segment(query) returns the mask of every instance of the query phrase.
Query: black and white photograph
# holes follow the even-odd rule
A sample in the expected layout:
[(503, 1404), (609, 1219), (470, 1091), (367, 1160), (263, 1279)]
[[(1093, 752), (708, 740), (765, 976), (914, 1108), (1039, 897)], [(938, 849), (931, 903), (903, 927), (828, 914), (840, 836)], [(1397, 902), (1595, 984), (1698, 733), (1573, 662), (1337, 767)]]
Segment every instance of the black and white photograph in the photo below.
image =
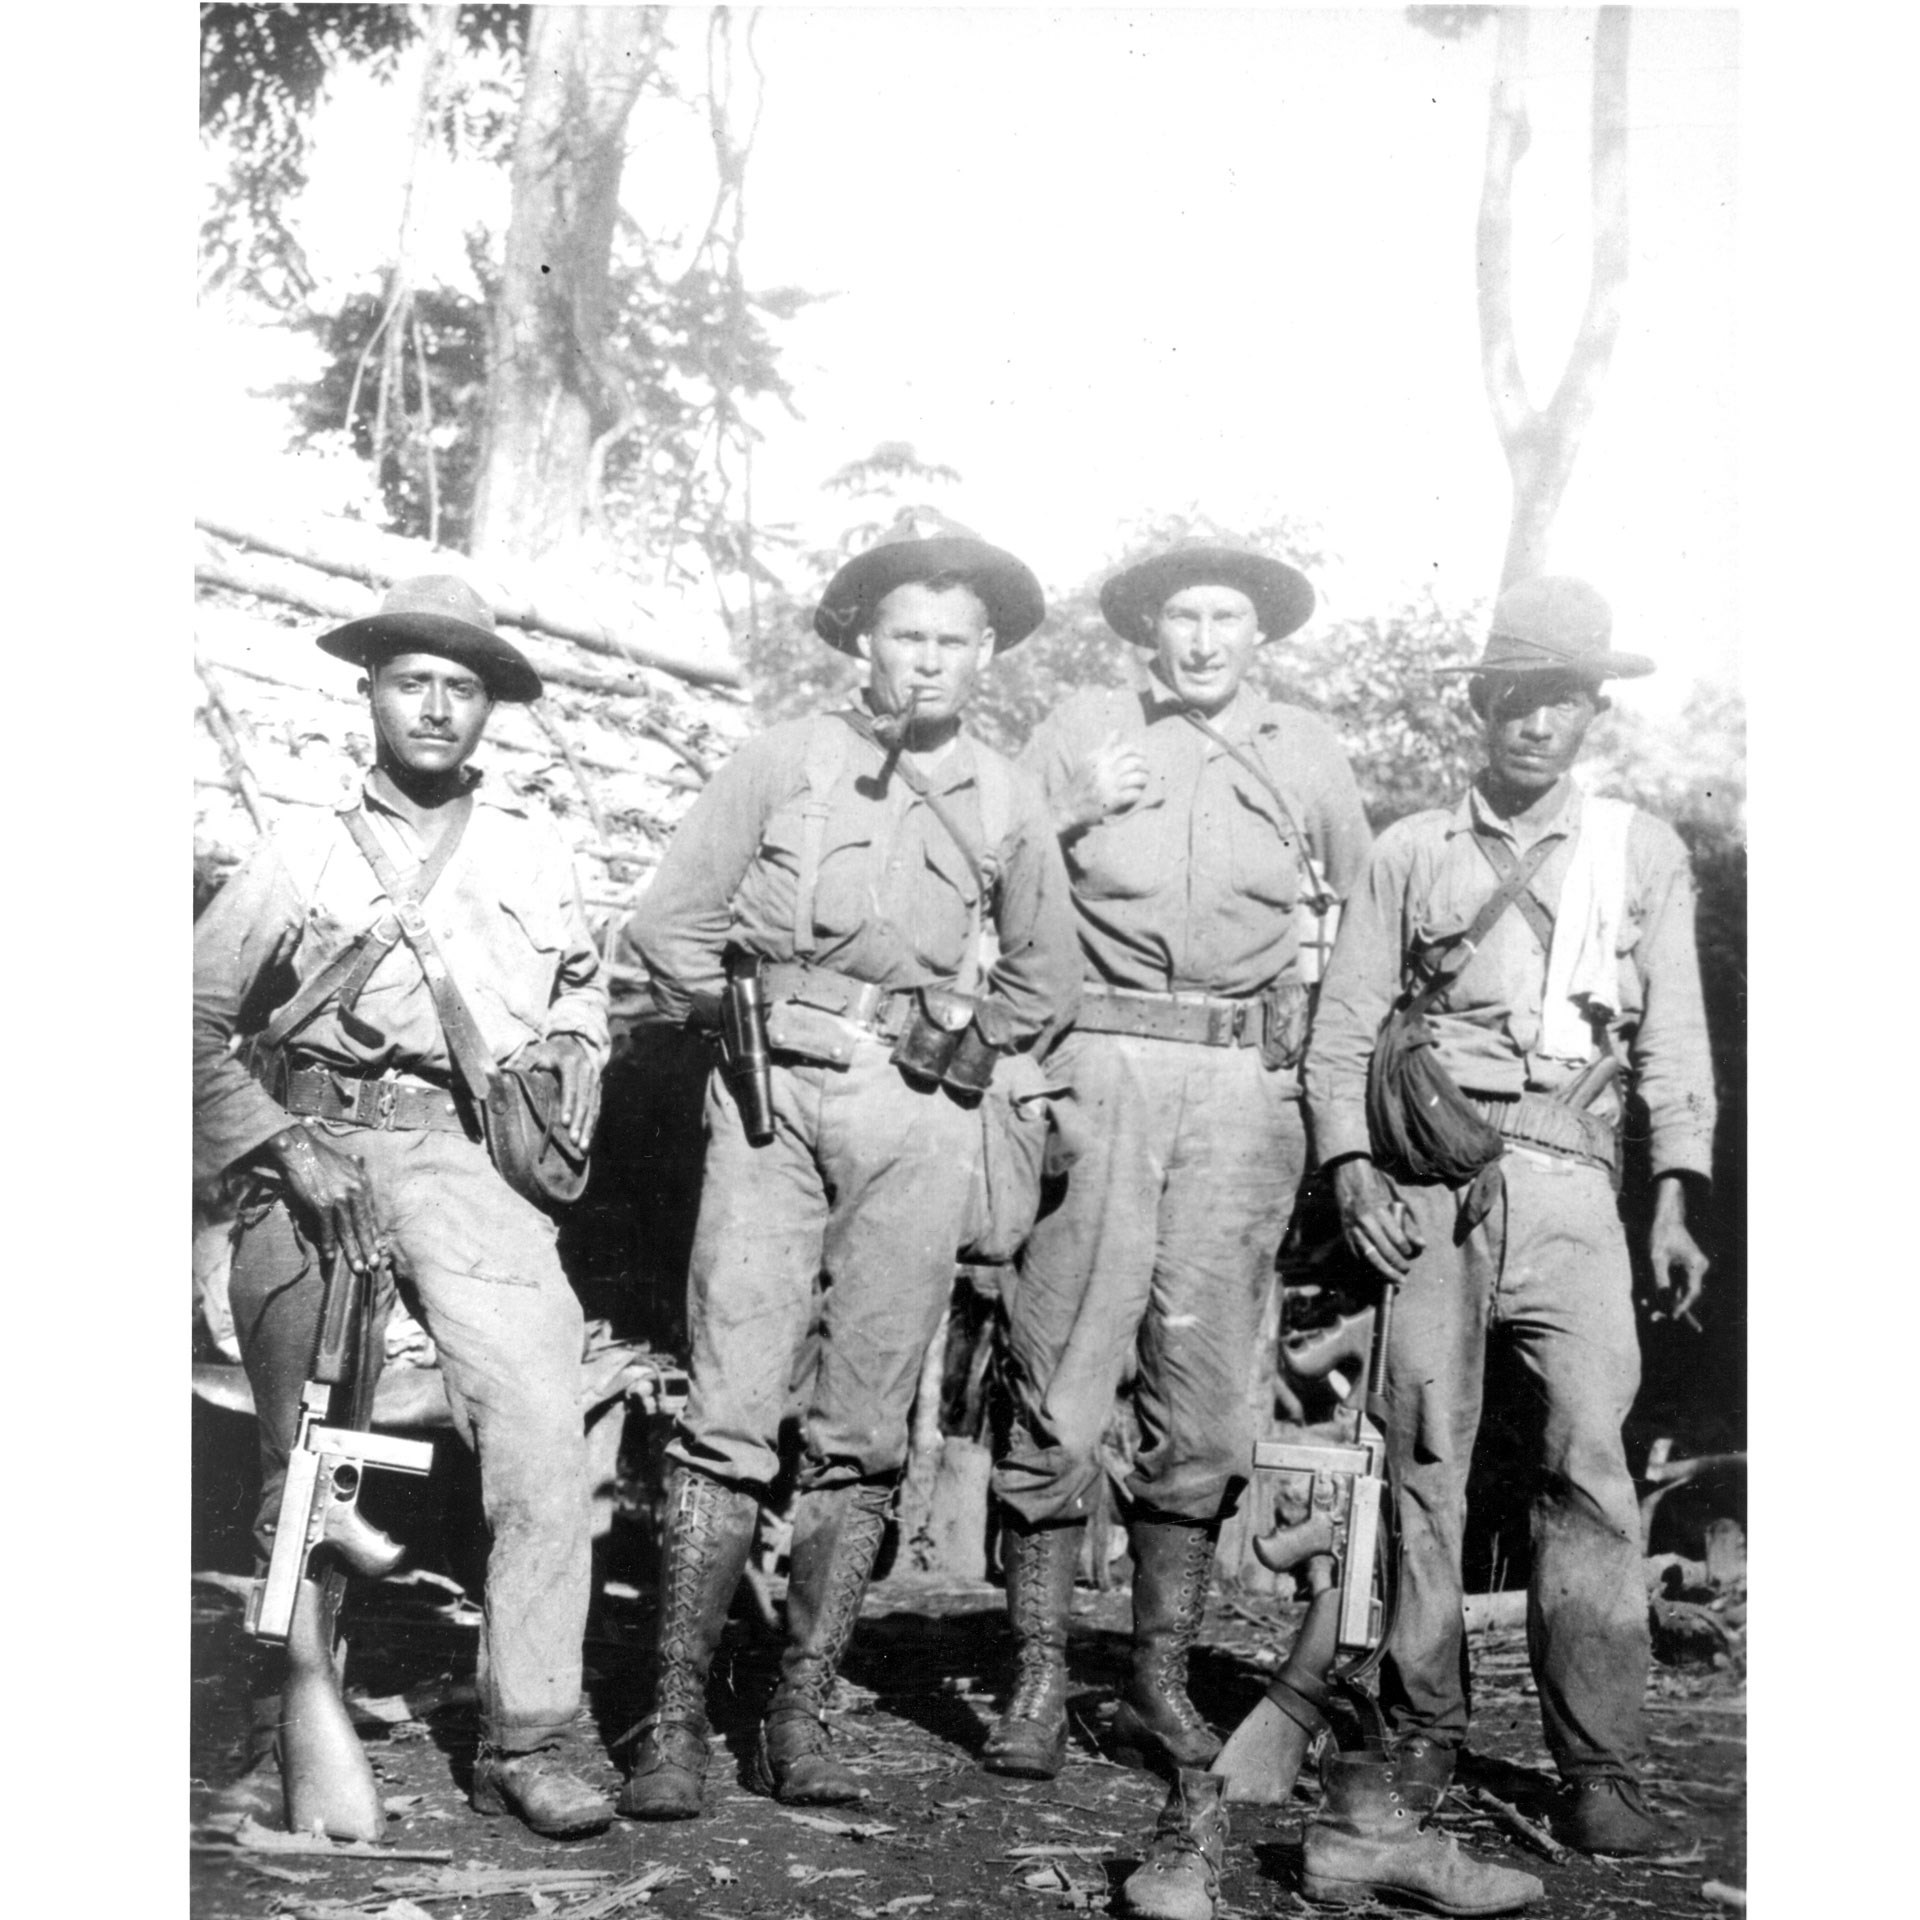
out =
[[(1074, 1912), (1191, 1920), (1363, 1910), (1613, 1920), (1740, 1914), (1748, 1904), (1748, 683), (1753, 661), (1750, 10), (1734, 6), (492, 6), (200, 5), (193, 306), (183, 365), (192, 546), (191, 1599), (184, 1648), (193, 1920), (840, 1920)], [(1803, 1508), (1792, 1572), (1775, 1532), (1773, 1670), (1860, 1648), (1899, 1592), (1847, 1581), (1852, 1538)], [(1872, 1335), (1797, 1365), (1795, 1448), (1830, 1458)], [(1801, 962), (1845, 946), (1847, 893), (1808, 874)], [(1840, 642), (1800, 629), (1797, 668)]]

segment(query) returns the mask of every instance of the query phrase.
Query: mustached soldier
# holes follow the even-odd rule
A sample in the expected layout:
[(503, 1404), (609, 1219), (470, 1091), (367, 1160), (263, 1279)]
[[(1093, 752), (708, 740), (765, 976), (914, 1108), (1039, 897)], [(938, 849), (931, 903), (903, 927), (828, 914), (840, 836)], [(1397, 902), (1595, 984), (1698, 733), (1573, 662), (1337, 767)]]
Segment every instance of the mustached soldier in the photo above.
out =
[[(590, 1507), (580, 1395), (583, 1314), (557, 1259), (554, 1220), (507, 1184), (489, 1158), (419, 959), (397, 936), (369, 974), (349, 973), (250, 1069), (230, 1041), (266, 1030), (373, 923), (390, 916), (387, 896), (341, 817), (295, 817), (254, 852), (200, 917), (194, 941), (195, 1179), (230, 1178), (241, 1200), (230, 1287), (235, 1326), (258, 1409), (263, 1487), (256, 1537), (264, 1566), (320, 1318), (323, 1258), (374, 1271), (373, 1315), (383, 1326), (397, 1281), (436, 1346), (457, 1433), (478, 1455), (490, 1541), (479, 1657), (481, 1744), (471, 1791), (476, 1809), (511, 1812), (545, 1836), (593, 1832), (612, 1818), (608, 1802), (569, 1772), (562, 1746), (579, 1708), (590, 1575)], [(459, 579), (429, 575), (395, 584), (376, 615), (328, 632), (316, 644), (363, 669), (377, 761), (348, 804), (398, 871), (425, 885), (421, 908), (493, 1062), (549, 1067), (560, 1083), (560, 1122), (582, 1153), (594, 1127), (608, 1039), (606, 994), (564, 844), (550, 822), (467, 768), (496, 702), (537, 699), (542, 683), (525, 656), (495, 632), (491, 609)], [(278, 1796), (276, 1674), (255, 1689), (255, 1780), (262, 1808)]]
[[(787, 1802), (828, 1804), (857, 1797), (859, 1782), (831, 1753), (823, 1709), (854, 1626), (907, 1448), (907, 1418), (920, 1366), (949, 1295), (979, 1137), (978, 1113), (940, 1081), (939, 1055), (965, 1041), (977, 1066), (1040, 1041), (1072, 1016), (1079, 972), (1061, 859), (1037, 785), (962, 730), (963, 714), (990, 656), (1025, 639), (1044, 616), (1039, 583), (1016, 558), (972, 538), (949, 536), (876, 545), (840, 569), (814, 616), (817, 634), (871, 669), (863, 704), (777, 727), (741, 748), (692, 808), (628, 929), (668, 1019), (711, 1024), (721, 997), (752, 981), (766, 1009), (766, 1112), (746, 1115), (732, 1081), (716, 1071), (707, 1094), (708, 1152), (690, 1276), (693, 1386), (673, 1442), (654, 1694), (619, 1811), (642, 1820), (696, 1816), (708, 1759), (705, 1689), (710, 1661), (750, 1548), (759, 1501), (780, 1467), (776, 1438), (797, 1356), (818, 1302), (823, 1330), (804, 1415), (782, 1675), (763, 1720), (750, 1779)], [(983, 918), (991, 918), (998, 955), (982, 974), (975, 957)]]

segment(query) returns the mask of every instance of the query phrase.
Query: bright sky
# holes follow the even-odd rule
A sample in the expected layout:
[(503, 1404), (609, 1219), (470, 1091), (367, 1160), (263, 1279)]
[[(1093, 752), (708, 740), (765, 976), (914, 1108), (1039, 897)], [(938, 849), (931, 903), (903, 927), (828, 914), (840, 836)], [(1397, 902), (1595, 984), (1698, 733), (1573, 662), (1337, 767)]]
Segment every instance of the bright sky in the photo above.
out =
[[(1508, 480), (1479, 385), (1472, 243), (1493, 45), (1491, 28), (1449, 45), (1409, 26), (1401, 9), (779, 8), (758, 29), (767, 100), (748, 183), (748, 278), (837, 293), (782, 332), (802, 422), (767, 408), (755, 468), (756, 513), (830, 540), (851, 515), (819, 482), (882, 440), (903, 440), (964, 476), (941, 503), (1063, 587), (1102, 565), (1126, 519), (1195, 502), (1226, 521), (1280, 509), (1319, 521), (1345, 566), (1320, 583), (1330, 610), (1359, 615), (1428, 580), (1454, 605), (1491, 591), (1505, 537)], [(1734, 421), (1738, 19), (1731, 11), (1638, 10), (1633, 21), (1632, 256), (1625, 332), (1557, 526), (1553, 565), (1589, 575), (1614, 601), (1618, 644), (1657, 656), (1665, 671), (1634, 689), (1635, 705), (1670, 709), (1696, 676), (1737, 670)], [(1535, 402), (1547, 398), (1585, 293), (1590, 10), (1535, 15), (1529, 93), (1535, 142), (1521, 169), (1517, 243), (1520, 350)], [(365, 85), (347, 88), (322, 135), (305, 224), (317, 266), (344, 280), (363, 272), (396, 223), (403, 117)], [(661, 140), (641, 107), (626, 197), (641, 220), (687, 219), (709, 177), (697, 139)], [(502, 182), (429, 182), (419, 207), (445, 274), (458, 279), (460, 219), (505, 209)], [(232, 394), (249, 359), (211, 340), (202, 377)]]

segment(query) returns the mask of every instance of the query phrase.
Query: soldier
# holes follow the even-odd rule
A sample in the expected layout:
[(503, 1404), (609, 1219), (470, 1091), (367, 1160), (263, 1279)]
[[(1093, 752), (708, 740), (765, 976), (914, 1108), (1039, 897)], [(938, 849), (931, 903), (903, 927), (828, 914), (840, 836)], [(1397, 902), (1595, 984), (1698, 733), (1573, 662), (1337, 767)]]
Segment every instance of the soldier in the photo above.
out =
[[(1685, 848), (1670, 828), (1626, 804), (1582, 795), (1569, 773), (1604, 699), (1604, 679), (1651, 672), (1651, 660), (1611, 650), (1608, 603), (1582, 580), (1541, 576), (1503, 592), (1468, 689), (1485, 734), (1486, 766), (1456, 805), (1403, 818), (1383, 834), (1349, 908), (1324, 988), (1307, 1067), (1308, 1103), (1350, 1245), (1398, 1289), (1389, 1360), (1390, 1429), (1404, 1555), (1397, 1617), (1382, 1686), (1401, 1798), (1421, 1812), (1444, 1790), (1468, 1725), (1461, 1595), (1463, 1511), (1489, 1337), (1510, 1338), (1543, 1398), (1542, 1480), (1534, 1502), (1529, 1648), (1548, 1746), (1565, 1783), (1564, 1838), (1586, 1852), (1645, 1853), (1663, 1841), (1639, 1794), (1649, 1643), (1636, 1502), (1620, 1432), (1640, 1380), (1629, 1256), (1616, 1204), (1623, 1077), (1649, 1128), (1655, 1199), (1648, 1254), (1667, 1312), (1684, 1314), (1699, 1295), (1708, 1263), (1687, 1228), (1688, 1198), (1710, 1178), (1715, 1103), (1694, 938), (1694, 901)], [(1477, 1175), (1415, 1177), (1390, 1088), (1367, 1089), (1377, 1030), (1398, 995), (1426, 982), (1432, 1059), (1494, 1134)], [(1309, 1832), (1306, 1862), (1345, 1849), (1333, 1876), (1353, 1895), (1396, 1886), (1395, 1853), (1365, 1824), (1337, 1842), (1325, 1826)], [(1513, 901), (1489, 926), (1474, 927), (1499, 888)]]
[[(708, 1758), (705, 1689), (709, 1665), (749, 1551), (759, 1501), (780, 1468), (775, 1439), (820, 1279), (822, 1336), (804, 1412), (782, 1674), (761, 1727), (749, 1780), (789, 1803), (835, 1803), (858, 1796), (859, 1783), (831, 1753), (823, 1710), (855, 1622), (907, 1450), (907, 1417), (922, 1359), (948, 1299), (980, 1134), (977, 1106), (951, 1090), (960, 1049), (976, 1067), (1045, 1039), (1073, 1014), (1077, 975), (1065, 878), (1038, 786), (962, 730), (963, 715), (987, 659), (1027, 637), (1044, 616), (1039, 583), (1013, 555), (955, 535), (880, 544), (848, 562), (832, 580), (813, 622), (821, 639), (868, 662), (870, 681), (861, 704), (777, 727), (742, 747), (690, 811), (629, 928), (664, 1015), (711, 1027), (731, 981), (758, 982), (772, 1062), (761, 1088), (771, 1112), (745, 1115), (730, 1078), (717, 1071), (707, 1092), (708, 1155), (691, 1269), (692, 1392), (673, 1443), (654, 1694), (619, 1811), (646, 1820), (698, 1815)], [(977, 956), (983, 917), (991, 914), (999, 953), (982, 977)]]
[(1067, 1623), (1074, 1569), (1101, 1465), (1099, 1445), (1128, 1361), (1137, 1355), (1141, 1447), (1130, 1481), (1134, 1624), (1132, 1678), (1113, 1727), (1123, 1758), (1202, 1768), (1220, 1746), (1186, 1695), (1186, 1655), (1200, 1623), (1218, 1531), (1245, 1487), (1251, 1453), (1250, 1374), (1275, 1255), (1307, 1158), (1298, 1069), (1308, 1007), (1297, 915), (1307, 898), (1343, 894), (1360, 870), (1370, 839), (1356, 784), (1332, 729), (1302, 708), (1269, 700), (1244, 684), (1257, 646), (1295, 631), (1313, 610), (1312, 585), (1295, 569), (1251, 552), (1194, 546), (1162, 553), (1109, 579), (1100, 600), (1109, 627), (1148, 656), (1141, 688), (1081, 691), (1036, 729), (1024, 761), (1041, 775), (1068, 865), (1085, 980), (1078, 1022), (1047, 1063), (1073, 1092), (1057, 1109), (1065, 1198), (1041, 1219), (1023, 1255), (1010, 1313), (1016, 1425), (993, 1484), (1008, 1513), (1008, 1602), (1019, 1659), (1015, 1691), (989, 1738), (986, 1765), (1002, 1774), (1051, 1779), (1064, 1759)]
[[(424, 895), (421, 909), (493, 1063), (543, 1064), (558, 1078), (560, 1124), (583, 1156), (595, 1122), (608, 1039), (606, 993), (564, 846), (550, 822), (468, 767), (495, 702), (537, 699), (542, 682), (468, 585), (431, 575), (396, 583), (376, 615), (329, 631), (316, 644), (361, 668), (375, 739), (375, 765), (341, 809), (292, 820), (259, 846), (208, 907), (195, 928), (195, 1179), (230, 1181), (240, 1202), (230, 1301), (259, 1417), (263, 1488), (255, 1539), (265, 1563), (318, 1326), (324, 1261), (372, 1271), (376, 1337), (399, 1287), (435, 1344), (457, 1432), (478, 1453), (490, 1542), (479, 1658), (481, 1741), (471, 1792), (476, 1810), (512, 1812), (539, 1834), (562, 1837), (604, 1828), (612, 1808), (568, 1770), (563, 1745), (579, 1709), (590, 1574), (590, 1511), (580, 1393), (583, 1315), (555, 1254), (555, 1221), (507, 1184), (490, 1160), (421, 964), (408, 940), (359, 945), (364, 930), (390, 917), (389, 897), (348, 829), (351, 817)], [(277, 1784), (278, 1693), (270, 1673), (256, 1691), (253, 1790), (262, 1809)], [(237, 1052), (229, 1043), (277, 1026), (285, 1040)], [(370, 971), (333, 965), (348, 950), (381, 955)]]

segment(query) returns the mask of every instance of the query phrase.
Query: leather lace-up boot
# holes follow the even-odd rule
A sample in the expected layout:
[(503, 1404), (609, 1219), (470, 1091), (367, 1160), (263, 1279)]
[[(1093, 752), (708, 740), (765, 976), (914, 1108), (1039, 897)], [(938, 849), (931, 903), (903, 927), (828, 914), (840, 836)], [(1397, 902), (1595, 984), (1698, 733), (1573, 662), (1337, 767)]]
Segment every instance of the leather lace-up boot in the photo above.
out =
[(1220, 1775), (1180, 1767), (1156, 1824), (1155, 1832), (1140, 1866), (1123, 1882), (1118, 1910), (1139, 1920), (1214, 1920), (1228, 1829), (1228, 1809), (1223, 1797), (1225, 1782)]
[(708, 1674), (733, 1595), (750, 1553), (758, 1510), (756, 1496), (679, 1465), (669, 1480), (667, 1525), (661, 1576), (652, 1712), (614, 1745), (639, 1736), (630, 1773), (617, 1805), (622, 1816), (648, 1820), (688, 1819), (699, 1815), (709, 1756), (705, 1699)]
[(1007, 1533), (1007, 1600), (1016, 1646), (1016, 1681), (1007, 1706), (988, 1736), (983, 1760), (989, 1771), (1018, 1778), (1052, 1779), (1061, 1771), (1067, 1739), (1067, 1643), (1073, 1582), (1084, 1530), (1081, 1524), (1035, 1528), (1015, 1527)]
[(1589, 1854), (1639, 1855), (1665, 1851), (1672, 1838), (1647, 1809), (1636, 1781), (1623, 1775), (1596, 1775), (1575, 1780), (1566, 1787), (1564, 1805), (1557, 1823), (1561, 1837), (1570, 1845)]
[(1201, 1625), (1219, 1525), (1139, 1519), (1132, 1525), (1134, 1634), (1132, 1680), (1112, 1725), (1115, 1754), (1126, 1765), (1162, 1768), (1204, 1768), (1216, 1757), (1222, 1742), (1201, 1717), (1186, 1693), (1188, 1653)]
[(1401, 1798), (1414, 1818), (1423, 1820), (1436, 1810), (1451, 1784), (1457, 1757), (1455, 1749), (1442, 1745), (1426, 1734), (1412, 1734), (1397, 1740), (1393, 1750), (1393, 1765)]
[(1324, 1805), (1305, 1831), (1302, 1892), (1310, 1902), (1346, 1907), (1386, 1897), (1406, 1900), (1445, 1915), (1474, 1916), (1508, 1913), (1544, 1896), (1544, 1885), (1535, 1875), (1477, 1861), (1461, 1851), (1451, 1838), (1422, 1828), (1398, 1792), (1391, 1760), (1374, 1753), (1334, 1755), (1323, 1768)]
[(863, 1797), (862, 1784), (833, 1756), (825, 1712), (837, 1671), (851, 1638), (885, 1526), (895, 1482), (869, 1481), (803, 1493), (796, 1504), (787, 1601), (788, 1646), (782, 1660), (782, 1676), (763, 1718), (748, 1783), (786, 1803), (804, 1805), (842, 1804)]

